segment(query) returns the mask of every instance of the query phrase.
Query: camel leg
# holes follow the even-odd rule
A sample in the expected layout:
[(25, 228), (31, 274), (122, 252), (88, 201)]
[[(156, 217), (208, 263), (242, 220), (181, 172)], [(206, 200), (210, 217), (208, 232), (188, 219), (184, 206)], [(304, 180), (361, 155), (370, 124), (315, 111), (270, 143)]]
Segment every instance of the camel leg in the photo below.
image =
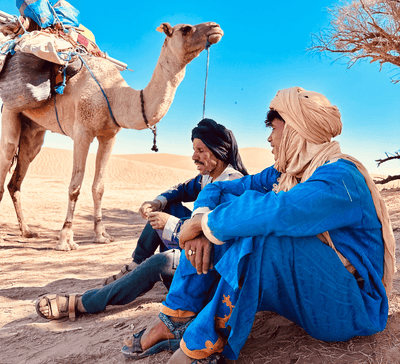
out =
[(5, 107), (3, 107), (2, 116), (2, 122), (0, 146), (0, 201), (2, 200), (4, 193), (4, 183), (12, 163), (13, 159), (16, 154), (19, 143), (19, 141), (21, 130), (21, 123), (20, 119), (19, 114), (11, 112)]
[(79, 247), (74, 241), (72, 224), (76, 205), (83, 181), (85, 168), (90, 144), (92, 142), (93, 138), (86, 136), (84, 131), (82, 131), (80, 137), (74, 139), (73, 164), (72, 178), (69, 187), (69, 199), (66, 219), (60, 234), (60, 238), (54, 250), (68, 251), (78, 249)]
[(99, 145), (96, 157), (96, 167), (94, 179), (92, 188), (92, 192), (94, 204), (94, 231), (95, 235), (94, 242), (97, 243), (108, 243), (114, 240), (106, 231), (102, 221), (102, 212), (101, 207), (102, 199), (104, 191), (104, 180), (106, 169), (107, 164), (111, 155), (112, 150), (116, 139), (116, 135), (113, 138), (109, 139), (98, 137)]
[(21, 186), (28, 170), (30, 164), (40, 151), (43, 143), (46, 130), (34, 123), (25, 120), (22, 124), (21, 131), (21, 135), (19, 143), (19, 148), (16, 167), (8, 185), (8, 189), (13, 202), (22, 235), (24, 237), (28, 238), (37, 237), (37, 234), (31, 231), (25, 221), (22, 210), (21, 197)]

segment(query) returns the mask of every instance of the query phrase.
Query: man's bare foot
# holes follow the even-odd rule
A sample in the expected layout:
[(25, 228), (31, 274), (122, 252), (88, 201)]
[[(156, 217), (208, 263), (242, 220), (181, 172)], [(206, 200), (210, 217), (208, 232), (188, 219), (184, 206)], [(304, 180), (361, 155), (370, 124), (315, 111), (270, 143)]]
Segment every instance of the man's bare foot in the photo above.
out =
[[(174, 335), (162, 321), (160, 321), (152, 327), (148, 327), (143, 334), (140, 341), (143, 352), (158, 343), (165, 340), (171, 339), (175, 339)], [(186, 322), (192, 318), (175, 318), (170, 317), (171, 320), (176, 323), (182, 323)], [(124, 339), (124, 345), (131, 347), (133, 346), (133, 340), (132, 335), (129, 337)]]

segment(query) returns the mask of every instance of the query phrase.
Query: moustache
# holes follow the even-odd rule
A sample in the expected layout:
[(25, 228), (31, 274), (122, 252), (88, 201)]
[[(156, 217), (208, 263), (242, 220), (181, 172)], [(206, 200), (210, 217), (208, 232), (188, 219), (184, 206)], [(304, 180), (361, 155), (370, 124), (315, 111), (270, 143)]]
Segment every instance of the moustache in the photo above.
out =
[(196, 160), (195, 159), (194, 164), (204, 165), (205, 164), (199, 161), (200, 160)]

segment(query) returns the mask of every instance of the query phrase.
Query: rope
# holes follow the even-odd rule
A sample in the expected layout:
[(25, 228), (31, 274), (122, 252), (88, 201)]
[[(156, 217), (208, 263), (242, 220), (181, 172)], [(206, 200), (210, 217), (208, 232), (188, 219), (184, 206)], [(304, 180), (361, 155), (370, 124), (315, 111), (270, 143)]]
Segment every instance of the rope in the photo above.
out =
[[(93, 78), (99, 86), (106, 100), (109, 110), (111, 117), (114, 123), (119, 127), (121, 126), (116, 122), (116, 121), (113, 115), (110, 104), (106, 95), (103, 89), (91, 70), (90, 69), (80, 54), (74, 53), (74, 55), (77, 55), (88, 70)], [(63, 130), (59, 121), (59, 119), (56, 104), (56, 94), (54, 94), (54, 103), (56, 116), (57, 122), (61, 130), (64, 135), (67, 135)], [(65, 68), (64, 71), (65, 73)]]
[(88, 66), (81, 55), (77, 53), (75, 53), (86, 67), (90, 73), (93, 78), (100, 88), (107, 103), (110, 114), (113, 121), (118, 127), (121, 127), (117, 122), (112, 112), (111, 106), (107, 97), (107, 96), (104, 91), (99, 82), (96, 78), (93, 73)]
[(27, 31), (24, 26), (20, 19), (20, 17), (14, 15), (14, 19), (15, 17), (16, 19), (19, 23), (24, 31), (24, 34), (28, 32)]
[(56, 93), (54, 96), (54, 101), (55, 111), (57, 123), (58, 123), (59, 127), (63, 134), (67, 136), (67, 135), (63, 130), (60, 123), (57, 110), (56, 101)]
[(151, 149), (152, 150), (156, 152), (158, 152), (158, 148), (156, 144), (156, 137), (157, 133), (156, 129), (156, 125), (151, 126), (148, 122), (148, 120), (145, 113), (144, 102), (143, 90), (141, 90), (140, 93), (141, 100), (141, 104), (142, 114), (146, 125), (153, 133), (153, 145)]
[(206, 95), (207, 83), (208, 77), (209, 61), (209, 57), (210, 49), (211, 43), (210, 45), (208, 38), (207, 41), (205, 48), (207, 51), (207, 55), (206, 72), (205, 85), (204, 92), (203, 109), (203, 120), (205, 116), (205, 111)]
[(64, 27), (63, 23), (62, 23), (53, 7), (49, 1), (47, 0), (47, 2), (49, 5), (54, 16), (56, 20), (61, 26), (64, 33), (68, 33)]
[[(5, 55), (9, 53), (12, 55), (15, 54), (15, 50), (14, 49), (16, 45), (17, 41), (18, 40), (12, 39), (11, 39), (0, 45), (0, 53), (1, 55)], [(7, 47), (7, 49), (3, 51), (3, 49), (6, 45)]]

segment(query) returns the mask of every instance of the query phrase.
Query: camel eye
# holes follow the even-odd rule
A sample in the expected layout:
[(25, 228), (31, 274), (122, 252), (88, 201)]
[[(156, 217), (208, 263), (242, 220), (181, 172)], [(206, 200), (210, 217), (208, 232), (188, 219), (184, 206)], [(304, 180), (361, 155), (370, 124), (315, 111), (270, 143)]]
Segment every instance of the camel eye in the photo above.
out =
[(192, 29), (192, 27), (190, 26), (185, 26), (181, 28), (181, 33), (182, 31), (183, 36), (187, 36), (190, 32)]

